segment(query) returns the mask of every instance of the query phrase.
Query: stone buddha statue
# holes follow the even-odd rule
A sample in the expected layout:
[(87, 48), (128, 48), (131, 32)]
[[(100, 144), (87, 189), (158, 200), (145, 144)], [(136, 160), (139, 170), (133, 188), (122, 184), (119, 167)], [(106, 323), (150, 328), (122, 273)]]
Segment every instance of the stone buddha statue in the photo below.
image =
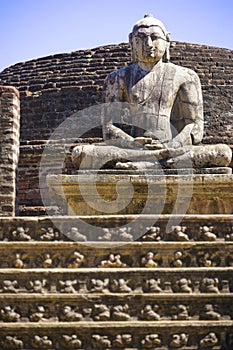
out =
[(106, 158), (107, 167), (122, 169), (153, 169), (159, 167), (172, 168), (179, 164), (183, 167), (205, 168), (212, 167), (225, 167), (229, 165), (232, 155), (231, 148), (224, 144), (206, 145), (201, 144), (204, 126), (202, 93), (200, 81), (197, 75), (193, 70), (179, 66), (169, 62), (169, 56), (170, 36), (162, 22), (150, 15), (145, 15), (145, 17), (137, 22), (128, 36), (132, 54), (132, 64), (112, 72), (106, 77), (103, 92), (103, 102), (109, 104), (115, 102), (129, 103), (130, 108), (134, 109), (134, 114), (137, 122), (132, 124), (130, 132), (124, 130), (120, 124), (116, 124), (110, 120), (103, 124), (103, 135), (105, 143), (93, 145), (83, 145), (75, 147), (72, 154), (73, 162), (76, 167), (98, 169), (100, 159)]

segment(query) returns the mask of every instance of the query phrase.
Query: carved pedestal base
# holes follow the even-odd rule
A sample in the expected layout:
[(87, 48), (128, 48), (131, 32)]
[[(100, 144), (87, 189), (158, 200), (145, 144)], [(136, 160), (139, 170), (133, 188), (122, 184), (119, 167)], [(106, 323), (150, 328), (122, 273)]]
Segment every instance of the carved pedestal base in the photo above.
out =
[(76, 175), (52, 175), (47, 177), (47, 182), (53, 194), (63, 198), (64, 202), (68, 204), (67, 209), (67, 215), (92, 215), (125, 214), (201, 214), (231, 214), (233, 207), (233, 175), (229, 174), (191, 174), (185, 173), (177, 175), (161, 175), (150, 172), (135, 172), (110, 170), (108, 171), (83, 171)]

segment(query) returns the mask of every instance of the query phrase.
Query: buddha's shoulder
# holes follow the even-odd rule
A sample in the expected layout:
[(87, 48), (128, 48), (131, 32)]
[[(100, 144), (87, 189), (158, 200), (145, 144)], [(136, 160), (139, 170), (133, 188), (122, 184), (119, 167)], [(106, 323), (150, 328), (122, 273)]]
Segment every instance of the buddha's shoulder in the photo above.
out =
[(185, 67), (169, 62), (167, 63), (163, 63), (165, 64), (168, 71), (172, 71), (178, 75), (187, 78), (187, 77), (194, 78), (198, 77), (197, 73), (192, 69)]
[(127, 76), (132, 74), (138, 71), (139, 69), (138, 65), (134, 63), (133, 63), (126, 66), (115, 70), (111, 72), (107, 75), (107, 79), (112, 80), (118, 79), (122, 78), (123, 79), (127, 77)]
[[(107, 78), (108, 82), (113, 83), (117, 81), (123, 81), (129, 79), (129, 77), (135, 76), (139, 74), (141, 74), (142, 71), (136, 62), (123, 67), (115, 70), (111, 72), (107, 75)], [(167, 63), (162, 63), (162, 64), (167, 72), (168, 72), (170, 76), (174, 76), (176, 75), (182, 77), (186, 80), (193, 79), (197, 77), (197, 73), (193, 70), (189, 68), (177, 65), (173, 63), (169, 62)]]

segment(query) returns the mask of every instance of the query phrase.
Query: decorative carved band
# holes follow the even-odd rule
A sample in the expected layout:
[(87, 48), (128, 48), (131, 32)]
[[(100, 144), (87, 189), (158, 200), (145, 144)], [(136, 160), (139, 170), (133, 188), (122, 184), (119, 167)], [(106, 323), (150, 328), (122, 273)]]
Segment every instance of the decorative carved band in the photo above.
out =
[(89, 267), (110, 268), (158, 268), (213, 267), (233, 267), (233, 242), (225, 243), (220, 242), (208, 243), (185, 243), (179, 244), (171, 242), (162, 244), (153, 242), (138, 243), (133, 242), (129, 245), (116, 248), (112, 244), (106, 245), (105, 249), (98, 249), (98, 244), (94, 249), (78, 243), (74, 245), (68, 244), (49, 243), (45, 244), (38, 243), (36, 247), (30, 243), (12, 243), (7, 244), (2, 243), (0, 247), (0, 269), (9, 268), (25, 269), (34, 268), (85, 268)]
[(134, 325), (129, 328), (127, 332), (120, 326), (108, 329), (108, 327), (92, 329), (88, 327), (81, 327), (78, 331), (69, 327), (38, 329), (36, 330), (32, 328), (29, 334), (24, 326), (19, 329), (16, 326), (11, 329), (1, 331), (1, 348), (5, 350), (15, 350), (19, 349), (28, 350), (36, 349), (55, 350), (76, 349), (81, 350), (116, 349), (139, 350), (150, 349), (167, 350), (180, 349), (184, 350), (209, 349), (214, 350), (227, 349), (232, 349), (233, 341), (233, 336), (232, 332), (225, 332), (226, 323), (219, 327), (215, 326), (207, 326), (204, 332), (201, 325), (186, 326), (182, 324), (182, 330), (178, 327), (166, 327), (165, 323), (158, 327), (150, 326), (144, 324), (144, 327), (139, 328)]
[(16, 275), (16, 269), (9, 270), (5, 269), (0, 270), (0, 293), (40, 293), (44, 294), (59, 293), (64, 294), (104, 293), (106, 290), (111, 293), (129, 293), (134, 295), (143, 293), (179, 293), (194, 294), (199, 293), (224, 294), (233, 293), (232, 269), (218, 268), (209, 268), (195, 269), (185, 268), (181, 269), (177, 268), (161, 269), (150, 269), (144, 268), (126, 269), (100, 269), (96, 268), (92, 269), (80, 269), (71, 270), (63, 269), (58, 270), (54, 269), (46, 270), (40, 269), (30, 270), (20, 270), (20, 274)]

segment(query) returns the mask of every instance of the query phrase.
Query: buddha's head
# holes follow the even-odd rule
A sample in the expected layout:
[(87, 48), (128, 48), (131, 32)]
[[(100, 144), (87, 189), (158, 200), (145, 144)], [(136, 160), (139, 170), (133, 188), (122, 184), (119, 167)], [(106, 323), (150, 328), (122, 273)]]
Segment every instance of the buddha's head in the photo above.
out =
[(169, 34), (166, 30), (162, 22), (151, 15), (145, 15), (143, 19), (139, 20), (134, 26), (131, 33), (129, 35), (129, 41), (131, 49), (133, 62), (155, 63), (164, 58), (164, 61), (169, 61), (169, 54), (170, 38)]

